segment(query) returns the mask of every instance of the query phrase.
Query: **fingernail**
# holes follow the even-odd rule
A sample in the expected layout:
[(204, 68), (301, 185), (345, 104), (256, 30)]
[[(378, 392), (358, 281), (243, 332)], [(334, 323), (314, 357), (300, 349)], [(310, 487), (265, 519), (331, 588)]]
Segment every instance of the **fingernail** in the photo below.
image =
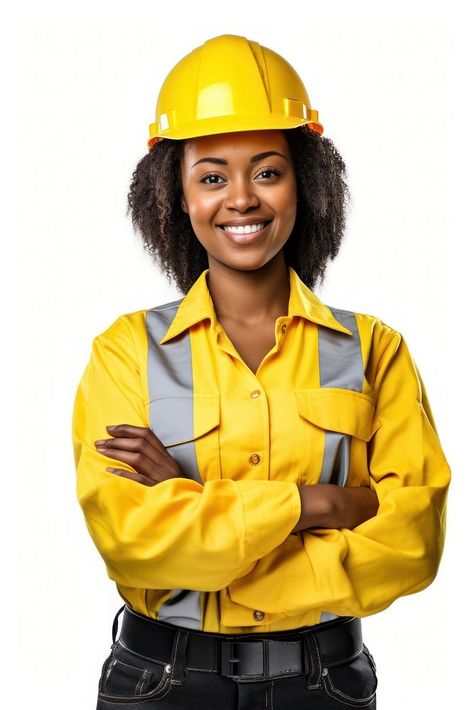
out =
[(119, 426), (117, 425), (108, 425), (107, 424), (106, 429), (115, 429)]
[(107, 442), (104, 440), (97, 440), (93, 443), (97, 446), (102, 446)]

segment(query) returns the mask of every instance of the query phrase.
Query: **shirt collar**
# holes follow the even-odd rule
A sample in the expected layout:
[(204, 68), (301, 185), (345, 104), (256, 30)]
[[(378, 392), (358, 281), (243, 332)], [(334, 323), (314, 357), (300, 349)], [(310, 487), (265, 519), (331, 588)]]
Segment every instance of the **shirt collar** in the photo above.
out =
[[(211, 331), (215, 331), (218, 323), (214, 305), (208, 288), (207, 279), (208, 267), (199, 276), (181, 301), (176, 313), (166, 333), (160, 341), (161, 345), (203, 319), (209, 319)], [(301, 316), (319, 325), (352, 335), (352, 331), (341, 324), (333, 315), (329, 307), (323, 303), (300, 278), (297, 273), (292, 267), (288, 265), (288, 271), (290, 286), (290, 295), (288, 307), (288, 317), (295, 316)]]

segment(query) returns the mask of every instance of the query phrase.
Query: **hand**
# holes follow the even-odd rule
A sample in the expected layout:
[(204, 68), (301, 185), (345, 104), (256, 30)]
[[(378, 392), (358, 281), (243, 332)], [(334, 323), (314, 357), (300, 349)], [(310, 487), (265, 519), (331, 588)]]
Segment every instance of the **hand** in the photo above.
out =
[(107, 467), (106, 470), (117, 475), (123, 476), (147, 486), (153, 486), (165, 480), (172, 478), (183, 477), (183, 473), (176, 462), (159, 439), (149, 428), (124, 424), (113, 426), (106, 426), (107, 431), (115, 438), (94, 441), (97, 452), (126, 463), (135, 469), (134, 473), (124, 469)]
[(333, 520), (335, 523), (334, 527), (352, 529), (361, 524), (370, 518), (376, 515), (379, 505), (378, 497), (375, 491), (368, 486), (363, 486), (359, 485), (354, 487), (340, 486), (335, 486), (333, 492)]
[(321, 483), (314, 485), (306, 485), (298, 486), (301, 498), (301, 516), (292, 532), (298, 532), (312, 527), (345, 528), (351, 529), (355, 527), (376, 514), (378, 509), (378, 498), (375, 492), (369, 486), (358, 486), (352, 487), (338, 486), (334, 484)]

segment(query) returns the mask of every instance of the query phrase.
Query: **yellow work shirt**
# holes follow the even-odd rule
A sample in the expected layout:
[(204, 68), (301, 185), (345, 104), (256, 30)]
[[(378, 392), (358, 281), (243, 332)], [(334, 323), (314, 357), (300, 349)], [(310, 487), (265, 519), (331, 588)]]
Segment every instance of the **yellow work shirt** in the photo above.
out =
[[(254, 374), (241, 357), (217, 319), (207, 282), (208, 269), (203, 271), (181, 302), (161, 345), (187, 331), (190, 337), (193, 379), (197, 401), (217, 404), (194, 408), (195, 447), (202, 483), (182, 476), (150, 487), (106, 471), (111, 466), (133, 471), (130, 466), (96, 451), (93, 441), (111, 437), (105, 425), (126, 424), (149, 427), (148, 346), (145, 324), (146, 309), (122, 315), (92, 341), (91, 356), (81, 377), (74, 402), (72, 429), (78, 499), (90, 534), (122, 599), (133, 609), (155, 619), (174, 588), (202, 591), (202, 631), (240, 633), (287, 630), (320, 623), (321, 612), (362, 617), (382, 611), (399, 597), (425, 589), (436, 576), (444, 546), (447, 495), (451, 472), (442, 449), (422, 380), (402, 335), (375, 316), (355, 312), (363, 369), (362, 391), (320, 386), (318, 346), (320, 331), (351, 333), (301, 280), (295, 270), (288, 266), (290, 290), (288, 314), (275, 320), (275, 343)], [(351, 434), (348, 486), (369, 485), (378, 493), (378, 514), (352, 529), (313, 528), (292, 534), (302, 509), (297, 485), (319, 483), (325, 435), (328, 431)]]

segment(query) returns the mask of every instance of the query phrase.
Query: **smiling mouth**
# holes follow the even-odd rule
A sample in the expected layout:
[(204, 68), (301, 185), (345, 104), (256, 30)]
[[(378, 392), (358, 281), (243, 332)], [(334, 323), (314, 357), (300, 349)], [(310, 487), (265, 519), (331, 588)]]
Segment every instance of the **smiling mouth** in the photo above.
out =
[(225, 232), (230, 232), (234, 234), (241, 234), (250, 235), (261, 231), (273, 220), (268, 220), (258, 223), (251, 224), (245, 225), (228, 225), (224, 224), (216, 225)]
[[(266, 234), (268, 226), (270, 225), (273, 220), (268, 220), (255, 225), (248, 225), (246, 230), (243, 225), (239, 227), (228, 225), (218, 225), (218, 227), (225, 236), (228, 241), (234, 244), (243, 245), (252, 243), (260, 239), (264, 235)], [(256, 226), (259, 229), (255, 229)]]

